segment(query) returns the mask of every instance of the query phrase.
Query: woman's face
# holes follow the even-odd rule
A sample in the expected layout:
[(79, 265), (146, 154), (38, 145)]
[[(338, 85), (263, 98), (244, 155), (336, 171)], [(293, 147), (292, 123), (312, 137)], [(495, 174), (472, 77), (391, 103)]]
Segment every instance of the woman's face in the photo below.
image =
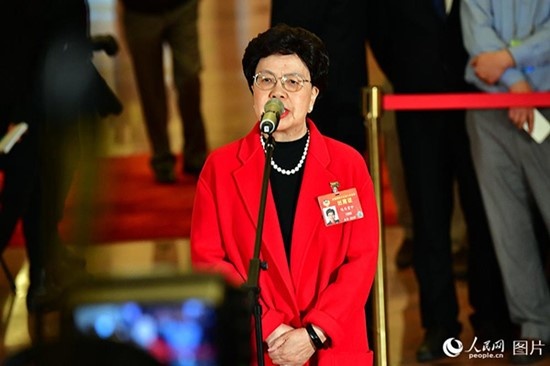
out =
[(301, 138), (306, 132), (306, 114), (312, 110), (319, 91), (317, 87), (312, 86), (311, 82), (304, 82), (303, 86), (300, 90), (292, 92), (285, 90), (282, 85), (280, 78), (284, 75), (298, 75), (304, 80), (311, 80), (308, 68), (296, 54), (288, 55), (275, 54), (259, 60), (256, 72), (272, 73), (277, 78), (277, 82), (271, 90), (262, 90), (253, 84), (254, 110), (259, 121), (264, 111), (264, 106), (269, 99), (273, 98), (277, 98), (284, 104), (285, 110), (281, 116), (279, 125), (273, 136), (276, 141), (292, 141)]

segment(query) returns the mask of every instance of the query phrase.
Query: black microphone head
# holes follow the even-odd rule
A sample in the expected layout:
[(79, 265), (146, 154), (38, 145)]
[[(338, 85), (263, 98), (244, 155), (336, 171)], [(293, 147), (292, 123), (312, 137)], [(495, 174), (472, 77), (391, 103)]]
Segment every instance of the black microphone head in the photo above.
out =
[(264, 106), (264, 112), (268, 112), (269, 111), (277, 113), (280, 115), (284, 112), (284, 106), (282, 102), (278, 99), (276, 98), (271, 98)]
[(271, 98), (264, 106), (264, 112), (261, 119), (260, 128), (261, 132), (269, 134), (273, 133), (277, 128), (280, 120), (280, 116), (284, 111), (284, 105), (279, 99), (275, 98)]

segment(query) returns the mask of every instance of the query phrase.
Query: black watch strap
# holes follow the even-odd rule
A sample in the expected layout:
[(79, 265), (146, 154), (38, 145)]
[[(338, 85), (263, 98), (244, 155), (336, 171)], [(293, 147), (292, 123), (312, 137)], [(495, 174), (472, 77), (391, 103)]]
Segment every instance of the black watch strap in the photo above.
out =
[(316, 350), (323, 349), (325, 348), (325, 345), (321, 340), (315, 331), (312, 325), (308, 324), (306, 327), (306, 330)]

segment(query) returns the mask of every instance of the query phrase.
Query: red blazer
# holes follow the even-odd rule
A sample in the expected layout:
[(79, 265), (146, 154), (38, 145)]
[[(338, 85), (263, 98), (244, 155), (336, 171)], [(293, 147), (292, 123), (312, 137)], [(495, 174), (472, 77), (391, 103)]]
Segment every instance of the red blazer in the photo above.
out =
[[(269, 187), (260, 258), (268, 264), (268, 269), (260, 273), (263, 337), (267, 338), (282, 322), (296, 328), (312, 323), (322, 328), (333, 341), (330, 349), (318, 351), (310, 361), (309, 365), (372, 365), (372, 353), (368, 347), (364, 307), (374, 278), (378, 251), (379, 227), (374, 191), (364, 158), (349, 146), (321, 135), (312, 122), (308, 121), (310, 132), (310, 145), (304, 168), (304, 175), (297, 204), (290, 260), (288, 265), (274, 201)], [(211, 153), (199, 178), (193, 212), (191, 234), (191, 256), (194, 268), (202, 270), (206, 267), (220, 271), (231, 281), (240, 285), (246, 281), (250, 259), (253, 255), (265, 154), (260, 143), (259, 130), (257, 124), (247, 136)], [(356, 187), (364, 214), (364, 218), (336, 225), (326, 226), (316, 197), (331, 193), (330, 182), (340, 182), (340, 190)], [(266, 354), (266, 365), (272, 364)]]

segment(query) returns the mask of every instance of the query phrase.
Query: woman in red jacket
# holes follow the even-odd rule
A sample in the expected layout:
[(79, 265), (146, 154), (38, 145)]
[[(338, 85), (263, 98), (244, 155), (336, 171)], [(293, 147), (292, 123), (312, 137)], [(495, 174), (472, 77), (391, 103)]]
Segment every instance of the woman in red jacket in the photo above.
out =
[[(372, 356), (367, 339), (364, 306), (374, 278), (379, 237), (377, 212), (372, 183), (363, 157), (351, 147), (322, 135), (308, 117), (326, 81), (329, 61), (325, 48), (319, 38), (304, 29), (278, 25), (260, 34), (248, 44), (242, 61), (244, 73), (253, 95), (254, 109), (259, 120), (247, 136), (215, 151), (209, 156), (198, 181), (192, 221), (191, 238), (192, 260), (195, 268), (220, 271), (232, 282), (240, 285), (246, 282), (249, 263), (253, 255), (265, 154), (266, 135), (258, 128), (266, 103), (275, 98), (285, 105), (278, 126), (272, 134), (276, 144), (272, 158), (260, 256), (268, 268), (259, 275), (260, 301), (262, 308), (262, 332), (265, 338), (264, 357), (267, 365), (372, 365)], [(324, 213), (332, 205), (336, 211), (340, 221), (327, 226)]]

